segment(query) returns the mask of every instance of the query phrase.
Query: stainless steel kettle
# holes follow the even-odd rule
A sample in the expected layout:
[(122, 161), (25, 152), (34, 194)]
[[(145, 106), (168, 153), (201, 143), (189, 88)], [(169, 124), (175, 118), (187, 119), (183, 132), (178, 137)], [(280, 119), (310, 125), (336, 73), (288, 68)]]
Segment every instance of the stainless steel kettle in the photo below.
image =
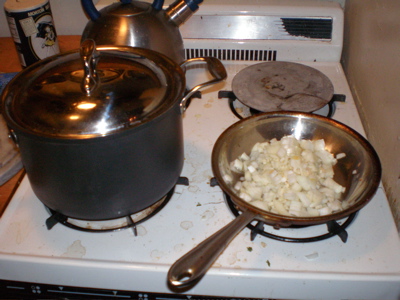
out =
[(198, 5), (204, 0), (177, 0), (164, 10), (162, 8), (165, 0), (155, 0), (152, 4), (145, 2), (134, 0), (121, 0), (106, 7), (98, 11), (95, 6), (92, 0), (81, 0), (83, 8), (91, 19), (86, 26), (82, 35), (82, 41), (90, 39), (94, 40), (97, 45), (122, 45), (145, 48), (153, 50), (163, 54), (180, 64), (185, 60), (184, 53), (183, 40), (178, 27), (187, 20), (198, 8)]

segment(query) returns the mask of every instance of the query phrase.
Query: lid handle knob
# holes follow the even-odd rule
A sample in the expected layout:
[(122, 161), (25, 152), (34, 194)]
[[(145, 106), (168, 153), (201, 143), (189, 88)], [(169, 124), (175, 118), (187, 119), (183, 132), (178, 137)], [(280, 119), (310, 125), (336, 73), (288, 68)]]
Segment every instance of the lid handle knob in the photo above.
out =
[(90, 39), (88, 39), (81, 43), (80, 50), (80, 55), (83, 63), (84, 75), (83, 80), (81, 86), (82, 91), (88, 96), (92, 96), (91, 95), (98, 85), (99, 82), (96, 69), (98, 59), (99, 55), (98, 51), (96, 49), (96, 45), (94, 41)]

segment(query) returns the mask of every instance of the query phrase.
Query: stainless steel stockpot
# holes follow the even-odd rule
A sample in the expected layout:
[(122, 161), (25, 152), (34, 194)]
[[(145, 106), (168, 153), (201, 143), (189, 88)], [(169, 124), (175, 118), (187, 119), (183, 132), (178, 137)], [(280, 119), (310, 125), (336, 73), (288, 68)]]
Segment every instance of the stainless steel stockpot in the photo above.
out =
[[(85, 40), (80, 49), (48, 58), (25, 69), (12, 80), (2, 94), (3, 115), (20, 150), (23, 163), (35, 195), (50, 209), (69, 217), (88, 220), (99, 220), (115, 218), (132, 214), (152, 205), (172, 189), (180, 175), (184, 161), (182, 117), (188, 97), (200, 88), (224, 79), (227, 75), (223, 66), (216, 58), (199, 58), (184, 62), (182, 67), (163, 55), (152, 50), (121, 46), (96, 46), (92, 40)], [(214, 78), (195, 87), (186, 94), (185, 72), (183, 68), (192, 63), (206, 63)]]

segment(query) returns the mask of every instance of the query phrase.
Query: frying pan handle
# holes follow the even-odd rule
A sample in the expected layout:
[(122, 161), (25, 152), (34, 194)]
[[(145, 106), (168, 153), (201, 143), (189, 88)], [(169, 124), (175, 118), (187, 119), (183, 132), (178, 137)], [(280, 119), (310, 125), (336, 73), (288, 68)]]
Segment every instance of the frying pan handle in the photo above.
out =
[(226, 79), (227, 77), (227, 73), (225, 67), (219, 59), (212, 57), (202, 57), (196, 58), (189, 59), (183, 62), (180, 66), (185, 71), (187, 66), (191, 64), (199, 63), (206, 63), (209, 71), (213, 78), (212, 80), (197, 85), (188, 92), (182, 99), (180, 104), (182, 114), (186, 110), (188, 101), (192, 95), (200, 89), (207, 86), (211, 85)]
[(245, 211), (224, 227), (205, 240), (178, 260), (173, 264), (168, 273), (168, 284), (173, 288), (184, 288), (189, 287), (197, 283), (207, 271), (237, 234), (255, 218), (256, 214), (249, 211)]

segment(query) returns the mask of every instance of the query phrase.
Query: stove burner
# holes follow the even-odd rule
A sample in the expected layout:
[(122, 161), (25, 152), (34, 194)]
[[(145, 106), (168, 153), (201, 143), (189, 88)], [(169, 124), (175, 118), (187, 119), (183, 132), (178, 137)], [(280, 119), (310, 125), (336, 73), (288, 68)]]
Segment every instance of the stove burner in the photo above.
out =
[[(351, 224), (355, 217), (357, 213), (353, 213), (346, 219), (344, 223), (340, 224), (334, 220), (326, 222), (327, 228), (327, 232), (320, 235), (299, 238), (295, 237), (290, 237), (279, 235), (273, 234), (263, 229), (265, 224), (272, 229), (272, 227), (260, 221), (259, 220), (255, 226), (251, 224), (247, 225), (251, 232), (250, 238), (252, 242), (258, 234), (273, 239), (280, 241), (286, 242), (297, 243), (304, 243), (320, 241), (333, 237), (337, 235), (341, 239), (343, 243), (346, 243), (348, 236), (348, 234), (345, 229)], [(232, 212), (236, 217), (239, 215), (239, 211), (234, 204), (229, 195), (224, 192), (224, 198)], [(293, 229), (300, 229), (313, 226), (314, 225), (306, 226), (298, 226), (294, 225), (288, 228)]]
[[(202, 98), (202, 94), (201, 91), (196, 91), (186, 102), (186, 108), (185, 108), (186, 110), (189, 106), (193, 98), (201, 99)], [(186, 92), (188, 92), (187, 90)]]
[[(245, 105), (241, 102), (240, 102), (232, 91), (222, 90), (218, 92), (218, 98), (220, 99), (224, 98), (228, 98), (230, 108), (234, 115), (240, 119), (242, 119), (250, 116), (255, 115), (262, 112), (255, 109)], [(334, 115), (336, 107), (336, 102), (345, 102), (346, 96), (342, 94), (334, 94), (331, 100), (327, 105), (313, 113), (324, 116), (330, 118)]]
[(248, 106), (264, 112), (279, 111), (294, 111), (309, 112), (318, 110), (327, 104), (332, 97), (334, 90), (333, 84), (327, 76), (315, 68), (298, 63), (281, 61), (263, 62), (245, 67), (235, 75), (232, 81), (232, 90), (240, 101), (244, 104)]
[[(132, 228), (135, 236), (137, 236), (137, 225), (147, 220), (159, 212), (169, 201), (174, 193), (175, 185), (167, 194), (154, 204), (147, 208), (134, 214), (109, 220), (99, 220), (93, 221), (73, 219), (46, 207), (51, 215), (46, 221), (46, 226), (48, 230), (52, 229), (58, 222), (70, 228), (81, 231), (88, 232), (110, 232), (119, 231), (123, 229)], [(188, 186), (190, 181), (185, 177), (179, 177), (176, 184)]]

